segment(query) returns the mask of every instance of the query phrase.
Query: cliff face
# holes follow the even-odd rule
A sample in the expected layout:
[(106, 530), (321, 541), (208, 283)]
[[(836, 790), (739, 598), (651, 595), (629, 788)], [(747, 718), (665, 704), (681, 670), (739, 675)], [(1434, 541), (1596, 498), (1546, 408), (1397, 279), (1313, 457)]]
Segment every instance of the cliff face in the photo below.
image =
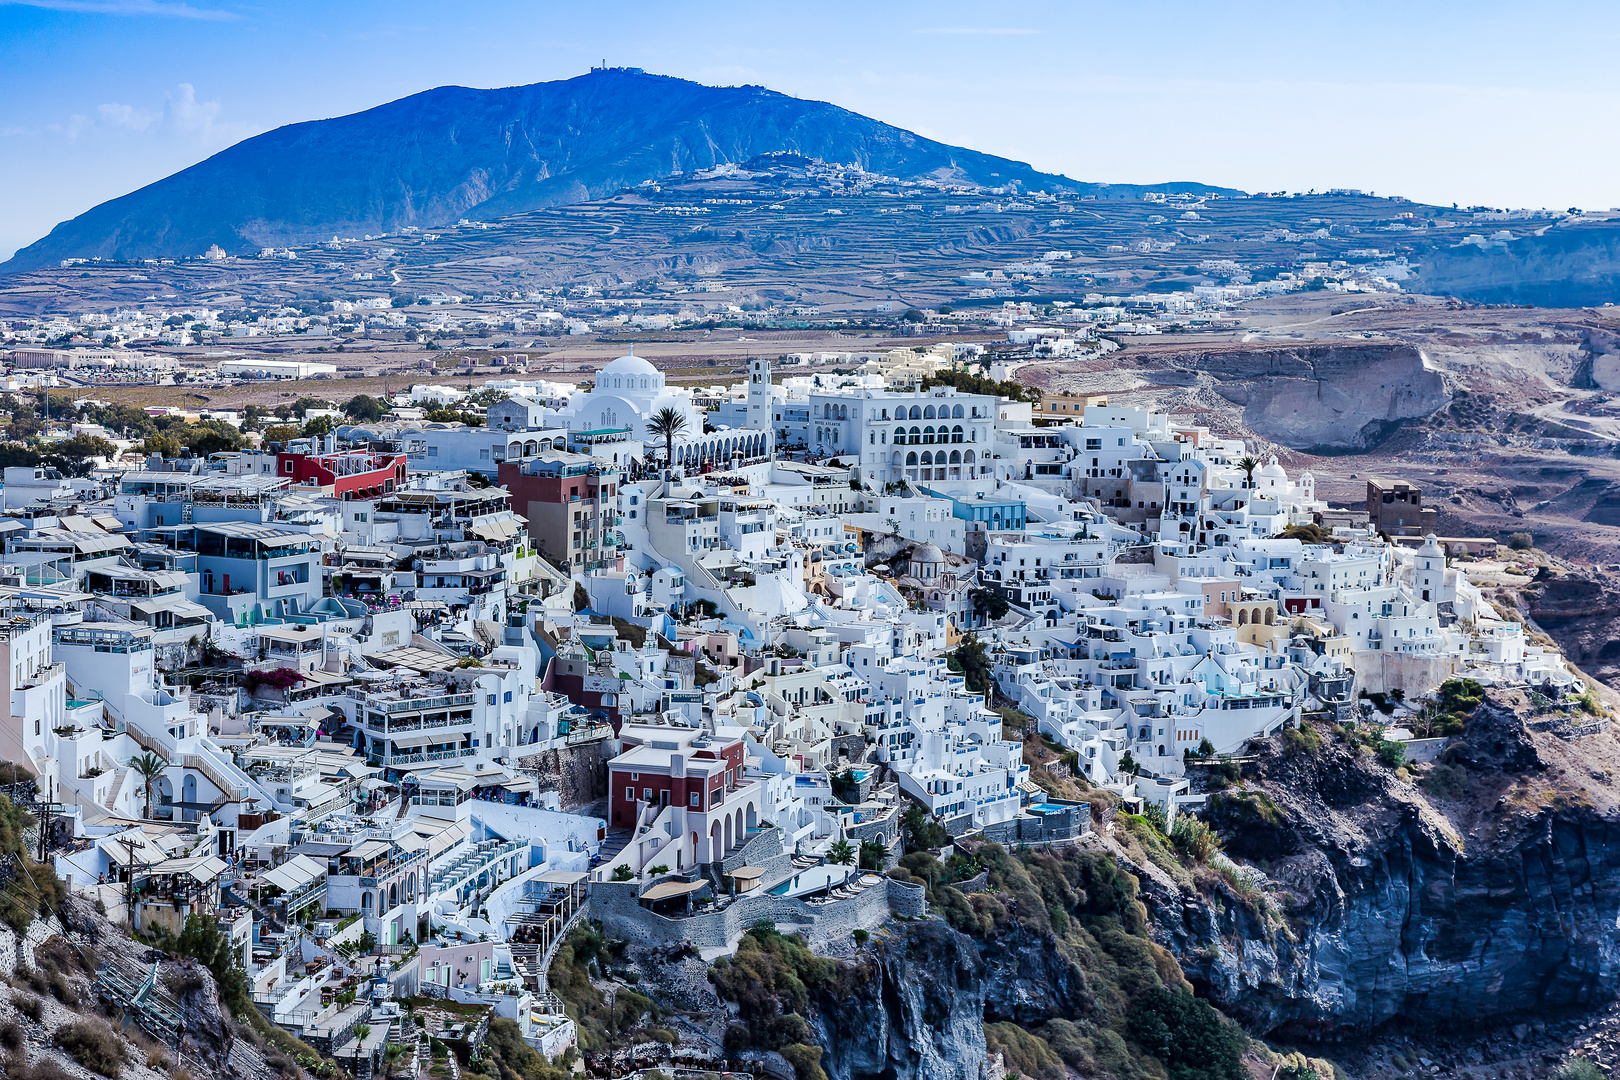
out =
[(1324, 451), (1364, 450), (1379, 443), (1400, 421), (1427, 416), (1450, 402), (1450, 393), (1441, 374), (1429, 365), (1419, 350), (1407, 345), (1330, 345), (1287, 349), (1269, 349), (1177, 356), (1175, 365), (1216, 379), (1213, 389), (1229, 400), (1244, 406), (1243, 422), (1248, 428), (1270, 440), (1297, 449)]
[(1432, 798), (1371, 760), (1331, 740), (1318, 755), (1267, 753), (1256, 762), (1250, 787), (1270, 800), (1276, 819), (1232, 826), (1229, 845), (1253, 856), (1266, 872), (1275, 916), (1261, 917), (1250, 908), (1180, 891), (1147, 874), (1142, 882), (1156, 938), (1176, 955), (1190, 979), (1220, 1007), (1255, 1030), (1303, 1036), (1369, 1029), (1400, 1016), (1435, 1022), (1487, 1022), (1520, 1013), (1594, 1004), (1612, 998), (1620, 984), (1620, 824), (1609, 789), (1614, 738), (1604, 733), (1566, 743), (1531, 731), (1498, 699), (1477, 716), (1443, 772), (1426, 784), (1446, 795)]
[(934, 920), (877, 939), (858, 962), (862, 968), (852, 981), (858, 991), (819, 1000), (810, 1022), (824, 1051), (820, 1064), (832, 1080), (978, 1080), (987, 1075), (984, 1022), (986, 985), (983, 965), (973, 940)]

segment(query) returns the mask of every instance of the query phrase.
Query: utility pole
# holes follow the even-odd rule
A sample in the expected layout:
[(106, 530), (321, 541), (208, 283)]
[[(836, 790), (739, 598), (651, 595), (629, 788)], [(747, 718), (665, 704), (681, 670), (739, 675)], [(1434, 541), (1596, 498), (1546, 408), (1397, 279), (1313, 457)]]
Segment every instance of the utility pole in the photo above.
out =
[(134, 852), (138, 845), (137, 841), (127, 835), (116, 838), (116, 842), (125, 848), (128, 854), (126, 862), (126, 910), (129, 920), (131, 929), (135, 929), (135, 917), (133, 909), (133, 874)]
[(54, 776), (47, 781), (46, 797), (39, 803), (39, 851), (38, 862), (44, 863), (47, 857), (48, 839), (54, 807), (52, 800), (54, 793)]

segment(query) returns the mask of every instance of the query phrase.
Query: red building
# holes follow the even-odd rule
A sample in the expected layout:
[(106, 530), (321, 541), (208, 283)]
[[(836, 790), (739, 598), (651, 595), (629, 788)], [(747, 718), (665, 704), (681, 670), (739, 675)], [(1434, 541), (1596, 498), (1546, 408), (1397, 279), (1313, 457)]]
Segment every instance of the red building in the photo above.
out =
[(541, 555), (574, 572), (615, 567), (617, 556), (616, 520), (618, 473), (615, 466), (584, 455), (556, 451), (516, 462), (503, 462), (498, 469), (498, 483), (510, 492), (512, 510), (528, 522), (528, 530)]
[(332, 488), (334, 495), (342, 499), (373, 499), (391, 493), (398, 487), (404, 485), (407, 473), (406, 456), (398, 454), (381, 454), (368, 451), (348, 451), (326, 454), (309, 454), (282, 452), (277, 455), (277, 474), (296, 483)]
[(627, 853), (634, 869), (642, 869), (637, 855), (668, 857), (668, 864), (678, 868), (715, 861), (744, 842), (760, 824), (762, 791), (758, 781), (744, 778), (745, 747), (742, 739), (719, 736), (703, 730), (627, 723), (620, 732), (625, 750), (608, 763), (610, 782), (610, 829), (634, 829), (643, 817), (662, 818), (667, 810), (670, 826), (654, 849)]

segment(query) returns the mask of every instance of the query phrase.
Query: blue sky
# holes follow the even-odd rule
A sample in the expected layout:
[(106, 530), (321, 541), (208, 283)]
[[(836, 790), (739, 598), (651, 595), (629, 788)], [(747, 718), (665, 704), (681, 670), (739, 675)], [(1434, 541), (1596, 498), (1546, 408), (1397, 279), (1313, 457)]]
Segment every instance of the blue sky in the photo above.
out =
[(802, 97), (823, 99), (936, 138), (1015, 158), (1087, 181), (1199, 180), (1257, 190), (1353, 187), (1433, 201), (1516, 206), (1620, 206), (1620, 67), (1607, 61), (1620, 41), (1620, 5), (1575, 4), (1290, 2), (841, 3), (798, 4), (608, 0), (593, 3), (244, 0), (0, 0), (0, 259), (90, 206), (153, 181), (248, 136), (290, 122), (352, 112), (435, 85), (499, 86), (570, 77), (603, 60), (713, 83), (758, 83)]

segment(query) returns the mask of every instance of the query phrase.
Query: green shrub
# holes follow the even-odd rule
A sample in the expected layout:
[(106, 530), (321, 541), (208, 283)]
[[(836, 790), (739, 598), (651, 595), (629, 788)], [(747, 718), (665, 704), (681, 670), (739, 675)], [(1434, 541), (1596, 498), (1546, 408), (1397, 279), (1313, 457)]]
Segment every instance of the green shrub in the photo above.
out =
[(998, 1022), (985, 1024), (987, 1051), (992, 1054), (1001, 1053), (1008, 1072), (1043, 1080), (1067, 1080), (1068, 1072), (1063, 1058), (1040, 1036), (1013, 1023)]
[(1283, 743), (1288, 752), (1316, 757), (1320, 755), (1323, 744), (1322, 735), (1310, 724), (1302, 721), (1298, 727), (1285, 728), (1283, 732)]
[(828, 1080), (827, 1075), (819, 1064), (823, 1051), (821, 1047), (802, 1043), (784, 1045), (780, 1050), (781, 1055), (793, 1066), (798, 1080)]
[(1604, 1070), (1585, 1057), (1575, 1056), (1565, 1061), (1553, 1075), (1555, 1080), (1606, 1080), (1607, 1076)]
[(1187, 814), (1179, 815), (1172, 830), (1171, 839), (1177, 850), (1184, 857), (1198, 863), (1207, 863), (1222, 847), (1220, 837), (1202, 820)]
[(1435, 797), (1455, 800), (1464, 797), (1467, 791), (1467, 773), (1465, 769), (1453, 765), (1443, 764), (1436, 764), (1429, 769), (1419, 782), (1419, 786), (1426, 792)]
[(1241, 1056), (1247, 1041), (1238, 1028), (1209, 1005), (1191, 994), (1158, 987), (1144, 994), (1132, 1007), (1129, 1017), (1129, 1035), (1163, 1064), (1172, 1080), (1241, 1080), (1246, 1074), (1241, 1062)]
[(1534, 539), (1532, 533), (1520, 531), (1512, 533), (1509, 538), (1509, 547), (1514, 550), (1523, 551), (1532, 549), (1534, 545)]
[(54, 1041), (79, 1065), (114, 1080), (119, 1076), (126, 1059), (126, 1053), (122, 1042), (107, 1025), (98, 1020), (79, 1020), (68, 1023), (54, 1033)]

